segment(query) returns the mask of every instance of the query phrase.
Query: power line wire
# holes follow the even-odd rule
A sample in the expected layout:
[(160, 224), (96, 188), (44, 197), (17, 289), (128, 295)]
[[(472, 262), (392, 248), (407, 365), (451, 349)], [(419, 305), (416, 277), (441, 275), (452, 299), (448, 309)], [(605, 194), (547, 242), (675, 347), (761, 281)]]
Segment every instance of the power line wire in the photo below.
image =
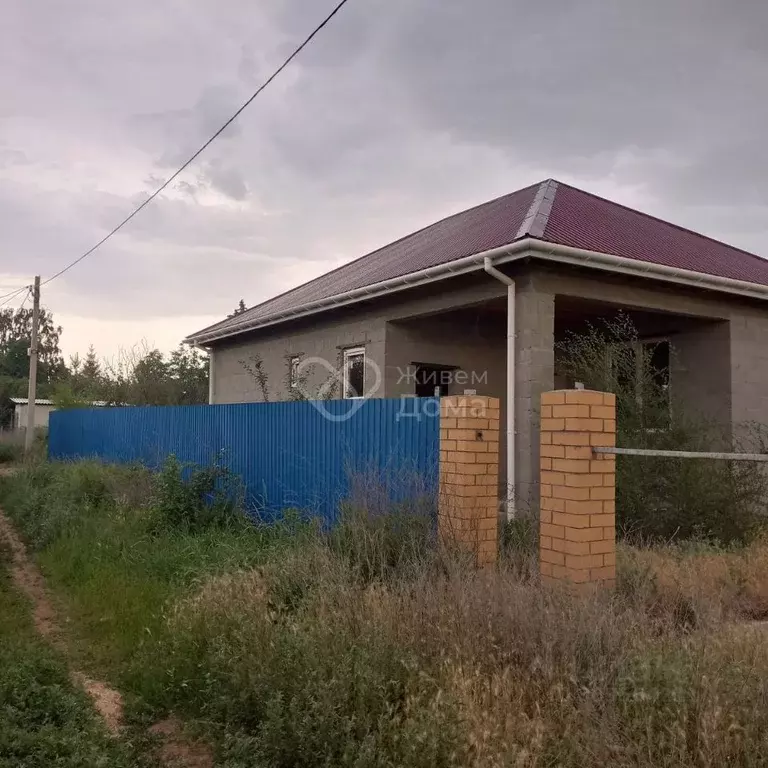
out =
[(10, 294), (6, 294), (6, 295), (0, 298), (5, 298), (4, 302), (0, 303), (0, 307), (4, 306), (14, 299), (15, 297), (19, 295), (25, 291), (29, 291), (31, 286), (25, 286)]
[(115, 234), (165, 189), (215, 141), (237, 118), (254, 100), (301, 52), (312, 40), (331, 20), (349, 0), (341, 0), (334, 8), (309, 35), (284, 61), (269, 77), (202, 146), (198, 149), (154, 192), (103, 238), (92, 247), (76, 259), (41, 284), (45, 285), (56, 279), (88, 257)]

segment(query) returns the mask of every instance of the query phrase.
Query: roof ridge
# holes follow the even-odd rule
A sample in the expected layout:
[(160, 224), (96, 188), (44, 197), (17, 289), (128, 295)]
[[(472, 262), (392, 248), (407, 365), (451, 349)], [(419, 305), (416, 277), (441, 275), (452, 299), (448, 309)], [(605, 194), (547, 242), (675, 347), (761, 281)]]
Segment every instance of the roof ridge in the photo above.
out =
[(539, 238), (543, 237), (557, 192), (558, 182), (550, 178), (541, 182), (534, 198), (517, 232), (515, 239), (518, 240), (524, 237), (530, 237)]
[(664, 224), (682, 232), (688, 233), (725, 247), (751, 257), (765, 263), (768, 259), (764, 258), (757, 254), (738, 247), (726, 242), (651, 214), (633, 207), (623, 204), (588, 191), (562, 182), (555, 182), (555, 183), (579, 193), (602, 201), (614, 206), (618, 207), (646, 218)]

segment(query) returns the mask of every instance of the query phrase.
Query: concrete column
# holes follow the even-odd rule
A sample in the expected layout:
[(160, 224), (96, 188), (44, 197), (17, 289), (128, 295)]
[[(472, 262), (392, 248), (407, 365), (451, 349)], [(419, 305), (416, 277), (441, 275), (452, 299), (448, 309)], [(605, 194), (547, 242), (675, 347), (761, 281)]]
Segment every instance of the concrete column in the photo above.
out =
[(554, 324), (555, 310), (554, 293), (537, 289), (535, 276), (521, 279), (517, 284), (516, 313), (516, 367), (515, 376), (516, 398), (516, 486), (514, 490), (517, 499), (519, 515), (536, 515), (539, 507), (539, 433), (540, 419), (539, 406), (541, 393), (554, 389)]
[(585, 390), (560, 390), (541, 394), (541, 447), (540, 573), (545, 581), (563, 581), (579, 584), (596, 583), (612, 586), (615, 582), (615, 455), (593, 454), (593, 448), (599, 446), (615, 446), (616, 430), (616, 414), (615, 395)]
[(495, 563), (498, 555), (499, 402), (497, 398), (478, 396), (454, 396), (441, 398), (438, 521), (438, 534), (441, 542), (448, 546), (457, 546), (470, 552), (479, 566)]

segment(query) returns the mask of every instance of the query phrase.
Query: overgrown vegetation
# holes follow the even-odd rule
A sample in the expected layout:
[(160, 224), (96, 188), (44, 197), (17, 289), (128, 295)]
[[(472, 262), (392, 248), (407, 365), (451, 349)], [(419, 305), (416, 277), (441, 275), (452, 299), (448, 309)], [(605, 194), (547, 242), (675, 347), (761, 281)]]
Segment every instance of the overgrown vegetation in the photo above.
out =
[(48, 768), (55, 765), (64, 768), (81, 768), (85, 766), (108, 766), (116, 768), (131, 768), (150, 765), (137, 744), (128, 739), (118, 741), (110, 737), (94, 712), (86, 695), (71, 683), (66, 666), (60, 658), (36, 636), (30, 617), (29, 607), (12, 587), (8, 573), (8, 553), (0, 547), (0, 768)]
[[(631, 320), (625, 314), (579, 333), (571, 333), (557, 348), (557, 364), (560, 372), (571, 381), (584, 383), (588, 388), (616, 393), (618, 444), (625, 447), (693, 451), (730, 450), (768, 454), (768, 431), (758, 425), (737, 425), (732, 438), (730, 426), (716, 423), (703, 414), (691, 412), (687, 403), (675, 397), (668, 375), (655, 358), (656, 344), (642, 341)], [(750, 541), (764, 526), (768, 509), (768, 475), (763, 464), (691, 459), (619, 456), (617, 462), (617, 523), (624, 536), (634, 541), (666, 541), (674, 539), (704, 538), (724, 544)], [(673, 344), (670, 353), (674, 362)]]
[(293, 517), (271, 528), (248, 525), (214, 525), (193, 530), (186, 523), (157, 525), (156, 486), (144, 470), (83, 464), (42, 466), (2, 481), (5, 507), (35, 546), (51, 586), (69, 613), (76, 646), (126, 693), (134, 721), (148, 722), (172, 712), (198, 724), (216, 744), (222, 766), (477, 766), (755, 766), (763, 764), (768, 734), (768, 651), (762, 631), (731, 623), (761, 615), (762, 597), (768, 593), (768, 547), (758, 540), (746, 549), (714, 550), (711, 545), (621, 551), (617, 593), (580, 596), (538, 585), (534, 568), (521, 568), (532, 530), (517, 524), (505, 532), (506, 557), (498, 570), (476, 571), (435, 548), (429, 529), (405, 512), (387, 520), (357, 504), (349, 507), (338, 529), (328, 534)]

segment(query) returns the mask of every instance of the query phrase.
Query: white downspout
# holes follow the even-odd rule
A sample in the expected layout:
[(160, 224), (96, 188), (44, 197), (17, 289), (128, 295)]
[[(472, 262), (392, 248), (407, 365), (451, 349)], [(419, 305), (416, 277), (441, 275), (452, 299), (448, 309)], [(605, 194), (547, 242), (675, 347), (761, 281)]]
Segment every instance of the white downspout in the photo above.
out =
[(209, 361), (209, 384), (208, 399), (209, 405), (215, 404), (215, 371), (214, 354), (212, 348), (208, 348), (207, 350)]
[(516, 296), (514, 280), (494, 267), (491, 257), (485, 257), (483, 264), (484, 271), (507, 286), (507, 394), (506, 417), (506, 460), (507, 490), (506, 497), (507, 519), (511, 520), (516, 518), (516, 490), (515, 457), (515, 339), (516, 332), (515, 321)]

